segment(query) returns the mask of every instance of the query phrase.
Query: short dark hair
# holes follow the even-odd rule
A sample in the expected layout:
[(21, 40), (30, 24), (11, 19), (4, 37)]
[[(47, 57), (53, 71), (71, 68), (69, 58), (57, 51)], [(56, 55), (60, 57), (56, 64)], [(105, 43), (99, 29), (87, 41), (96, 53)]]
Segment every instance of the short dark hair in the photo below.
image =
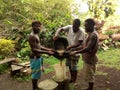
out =
[(31, 25), (33, 26), (37, 24), (42, 25), (40, 21), (33, 21)]
[(90, 18), (89, 18), (84, 21), (88, 23), (87, 24), (93, 25), (94, 27), (95, 23), (94, 19)]
[(80, 19), (74, 19), (73, 23), (74, 21), (74, 25), (75, 24), (79, 26), (81, 25), (81, 23)]

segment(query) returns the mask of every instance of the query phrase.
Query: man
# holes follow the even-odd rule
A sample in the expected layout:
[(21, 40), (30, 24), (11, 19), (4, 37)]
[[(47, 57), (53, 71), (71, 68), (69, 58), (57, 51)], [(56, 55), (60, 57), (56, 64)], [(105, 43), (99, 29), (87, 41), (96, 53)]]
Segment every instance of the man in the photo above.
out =
[[(64, 27), (59, 28), (56, 32), (54, 37), (53, 38), (55, 41), (57, 37), (58, 38), (59, 33), (62, 31), (63, 31), (67, 32), (67, 36), (68, 44), (69, 44), (67, 48), (67, 50), (71, 50), (72, 48), (77, 47), (83, 44), (85, 35), (84, 34), (84, 33), (81, 29), (80, 27), (81, 23), (79, 19), (75, 19), (73, 22), (73, 25), (68, 25)], [(70, 74), (71, 74), (71, 78), (69, 82), (71, 83), (75, 83), (76, 81), (78, 69), (77, 66), (80, 55), (78, 54), (73, 55), (75, 56), (70, 56), (70, 57), (66, 59), (66, 65), (69, 66)]]
[(40, 44), (40, 40), (38, 35), (41, 29), (41, 23), (39, 21), (36, 21), (32, 22), (32, 30), (33, 30), (29, 36), (28, 39), (31, 49), (30, 58), (30, 65), (32, 73), (32, 80), (33, 90), (38, 90), (37, 84), (38, 80), (41, 76), (41, 67), (43, 71), (42, 62), (43, 62), (42, 59), (41, 54), (43, 53), (47, 54), (51, 54), (52, 56), (53, 52), (52, 53), (51, 49), (49, 49), (45, 47), (44, 47)]
[(99, 40), (97, 31), (95, 31), (94, 27), (95, 23), (94, 19), (88, 18), (90, 19), (86, 19), (85, 22), (85, 30), (88, 35), (86, 38), (85, 44), (83, 48), (82, 47), (78, 49), (79, 48), (73, 49), (75, 50), (71, 52), (71, 56), (72, 55), (79, 53), (84, 53), (82, 54), (84, 63), (83, 68), (85, 72), (85, 79), (87, 83), (88, 81), (89, 87), (86, 89), (84, 90), (93, 90), (94, 80), (95, 82), (94, 78), (95, 70), (96, 70), (96, 66), (98, 59), (96, 55), (98, 48), (98, 44)]

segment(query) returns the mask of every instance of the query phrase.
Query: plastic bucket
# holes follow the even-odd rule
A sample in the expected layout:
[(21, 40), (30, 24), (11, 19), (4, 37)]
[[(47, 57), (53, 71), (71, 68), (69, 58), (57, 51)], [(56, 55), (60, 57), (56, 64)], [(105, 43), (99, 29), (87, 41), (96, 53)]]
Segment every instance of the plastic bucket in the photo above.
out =
[(54, 65), (55, 75), (55, 80), (58, 81), (62, 81), (66, 79), (67, 78), (66, 73), (67, 72), (66, 65), (65, 64), (61, 64), (59, 63)]

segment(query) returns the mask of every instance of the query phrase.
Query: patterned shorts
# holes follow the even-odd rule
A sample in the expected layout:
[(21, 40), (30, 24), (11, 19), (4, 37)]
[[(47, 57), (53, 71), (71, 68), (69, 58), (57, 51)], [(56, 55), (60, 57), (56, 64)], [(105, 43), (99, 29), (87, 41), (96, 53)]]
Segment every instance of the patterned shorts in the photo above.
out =
[(30, 59), (30, 63), (31, 71), (32, 71), (31, 73), (32, 75), (31, 74), (32, 78), (33, 79), (39, 79), (41, 76), (41, 72), (42, 60), (44, 59), (40, 58), (36, 58), (38, 59)]
[(86, 82), (95, 82), (95, 77), (96, 65), (91, 65), (84, 62), (83, 64), (83, 68), (84, 76)]
[(77, 67), (79, 59), (80, 56), (70, 56), (70, 57), (66, 59), (66, 66), (70, 66), (68, 67), (72, 69), (70, 70), (78, 70), (78, 65)]

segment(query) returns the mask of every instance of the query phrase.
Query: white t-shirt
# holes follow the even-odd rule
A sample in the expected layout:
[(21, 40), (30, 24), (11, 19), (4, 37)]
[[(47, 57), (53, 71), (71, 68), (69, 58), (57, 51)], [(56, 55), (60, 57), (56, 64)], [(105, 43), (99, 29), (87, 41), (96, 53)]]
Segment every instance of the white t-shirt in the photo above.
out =
[(79, 40), (83, 40), (83, 41), (82, 45), (85, 41), (85, 34), (83, 30), (83, 29), (80, 28), (79, 31), (78, 30), (75, 34), (73, 31), (73, 25), (68, 25), (64, 27), (63, 28), (62, 26), (63, 30), (67, 32), (67, 36), (68, 42), (70, 46), (75, 44), (78, 43)]

